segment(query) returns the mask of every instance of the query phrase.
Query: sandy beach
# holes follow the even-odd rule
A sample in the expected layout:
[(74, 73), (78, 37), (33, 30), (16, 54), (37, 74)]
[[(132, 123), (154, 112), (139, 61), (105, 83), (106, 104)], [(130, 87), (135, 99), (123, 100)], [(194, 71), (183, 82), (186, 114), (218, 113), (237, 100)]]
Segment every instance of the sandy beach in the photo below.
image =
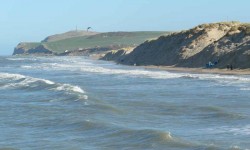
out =
[[(138, 66), (136, 67), (141, 67), (149, 69), (156, 69), (168, 71), (179, 72), (199, 73), (214, 74), (232, 75), (250, 75), (250, 69), (240, 69), (236, 68), (232, 70), (227, 69), (209, 68), (189, 68), (185, 67), (167, 66), (158, 66), (150, 65), (148, 66)], [(93, 54), (89, 56), (90, 59), (99, 60), (101, 60), (99, 59), (105, 55), (103, 54)]]
[(250, 75), (250, 69), (235, 69), (231, 70), (225, 69), (211, 68), (213, 69), (199, 68), (186, 68), (182, 67), (168, 66), (143, 66), (144, 68), (157, 69), (168, 71), (181, 72), (198, 73), (215, 74), (232, 75)]

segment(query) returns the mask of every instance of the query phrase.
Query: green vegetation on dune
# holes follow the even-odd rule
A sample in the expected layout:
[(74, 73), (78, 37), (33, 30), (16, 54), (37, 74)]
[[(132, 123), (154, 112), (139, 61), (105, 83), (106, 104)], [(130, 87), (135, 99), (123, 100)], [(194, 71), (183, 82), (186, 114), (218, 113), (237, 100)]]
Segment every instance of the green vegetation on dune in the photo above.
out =
[(246, 33), (246, 34), (250, 35), (250, 24), (245, 24), (246, 30), (245, 29)]
[(21, 43), (16, 47), (25, 47), (25, 49), (32, 49), (37, 47), (42, 43), (38, 42), (24, 42), (26, 43)]
[(84, 36), (71, 38), (57, 41), (49, 42), (42, 42), (44, 43), (41, 43), (54, 52), (61, 53), (67, 50), (71, 51), (71, 50), (91, 48), (100, 47), (121, 46), (121, 47), (132, 46), (136, 46), (142, 43), (147, 40), (153, 39), (165, 34), (167, 34), (167, 32), (110, 32), (108, 33), (103, 33), (95, 35), (89, 36)]
[(91, 36), (85, 36), (72, 38), (53, 42), (44, 43), (48, 48), (58, 53), (63, 52), (66, 50), (73, 50), (81, 48), (84, 49), (88, 48), (103, 47), (107, 47), (115, 45), (116, 46), (130, 46), (137, 45), (143, 42), (148, 39), (157, 37), (165, 33), (163, 32), (110, 32), (108, 33), (104, 33)]
[(74, 37), (89, 36), (99, 34), (98, 32), (94, 32), (79, 30), (74, 30), (76, 31), (71, 31), (59, 34), (52, 35), (45, 38), (42, 42), (50, 42), (57, 41), (65, 39), (74, 38)]
[[(80, 32), (76, 34), (76, 30), (75, 32), (68, 32), (47, 37), (46, 39), (41, 42), (25, 43), (20, 43), (15, 49), (14, 54), (31, 53), (29, 52), (36, 53), (41, 53), (47, 51), (45, 52), (58, 53), (56, 54), (64, 53), (66, 50), (69, 51), (88, 49), (100, 48), (113, 49), (128, 47), (135, 47), (139, 45), (147, 40), (150, 40), (155, 39), (163, 35), (167, 35), (171, 32), (152, 31), (132, 32), (114, 32), (100, 33), (94, 32), (88, 33), (82, 32), (80, 33), (84, 36), (79, 36)], [(76, 37), (71, 37), (73, 36), (78, 36)]]

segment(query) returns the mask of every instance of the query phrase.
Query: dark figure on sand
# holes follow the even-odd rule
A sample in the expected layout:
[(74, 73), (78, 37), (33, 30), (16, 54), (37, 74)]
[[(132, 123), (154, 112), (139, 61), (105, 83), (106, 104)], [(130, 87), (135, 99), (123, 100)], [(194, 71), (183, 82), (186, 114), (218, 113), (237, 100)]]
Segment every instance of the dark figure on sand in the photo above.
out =
[(231, 63), (230, 68), (230, 70), (233, 70), (233, 67)]
[(227, 66), (227, 70), (230, 70), (228, 69), (233, 70), (233, 65), (232, 64), (228, 64)]

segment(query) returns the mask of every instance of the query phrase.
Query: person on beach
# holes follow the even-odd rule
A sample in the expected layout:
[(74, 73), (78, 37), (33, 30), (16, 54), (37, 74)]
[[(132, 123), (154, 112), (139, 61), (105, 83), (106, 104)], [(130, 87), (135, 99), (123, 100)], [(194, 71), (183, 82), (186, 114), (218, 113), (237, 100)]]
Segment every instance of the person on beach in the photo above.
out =
[(233, 67), (231, 63), (230, 68), (230, 70), (233, 70)]

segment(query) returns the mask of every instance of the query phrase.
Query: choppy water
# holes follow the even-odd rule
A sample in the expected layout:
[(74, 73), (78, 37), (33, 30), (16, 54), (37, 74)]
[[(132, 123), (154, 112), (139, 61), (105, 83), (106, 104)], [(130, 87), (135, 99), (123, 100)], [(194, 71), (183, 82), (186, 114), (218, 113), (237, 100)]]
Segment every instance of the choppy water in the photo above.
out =
[(243, 76), (179, 73), (117, 65), (110, 62), (92, 60), (82, 57), (0, 57), (0, 149), (30, 149), (101, 150), (145, 150), (149, 149), (162, 150), (227, 150), (250, 149), (250, 76)]

